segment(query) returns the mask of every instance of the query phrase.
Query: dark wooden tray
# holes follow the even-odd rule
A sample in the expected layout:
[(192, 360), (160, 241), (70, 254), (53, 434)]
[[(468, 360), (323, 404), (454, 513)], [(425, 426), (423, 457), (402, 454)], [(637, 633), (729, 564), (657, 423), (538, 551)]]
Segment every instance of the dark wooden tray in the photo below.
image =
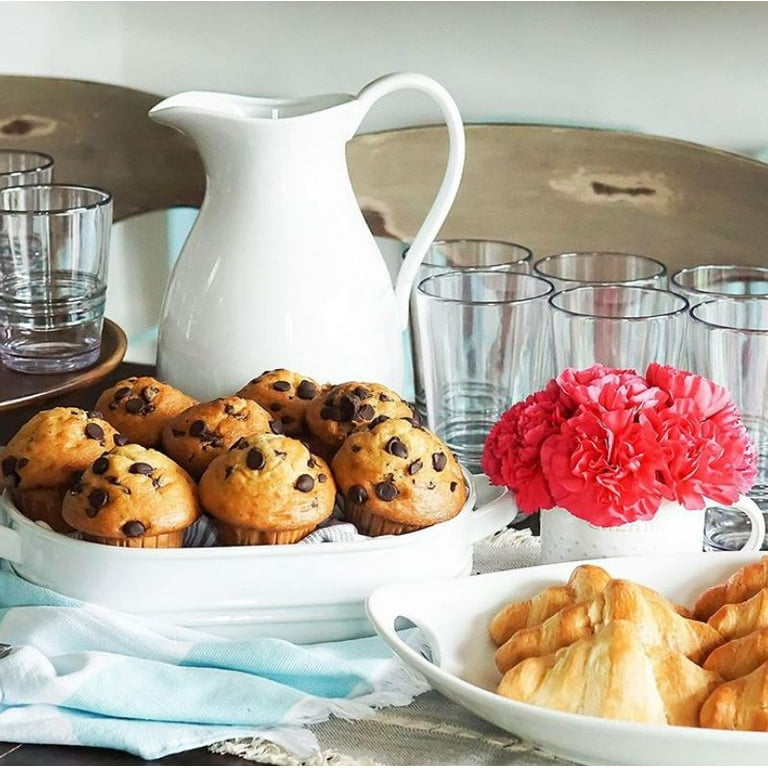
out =
[(121, 328), (113, 322), (105, 318), (103, 327), (101, 351), (98, 361), (90, 368), (79, 371), (61, 374), (25, 374), (12, 371), (0, 364), (0, 413), (12, 411), (42, 402), (55, 396), (94, 385), (114, 370), (122, 361), (126, 351), (127, 341), (125, 334)]

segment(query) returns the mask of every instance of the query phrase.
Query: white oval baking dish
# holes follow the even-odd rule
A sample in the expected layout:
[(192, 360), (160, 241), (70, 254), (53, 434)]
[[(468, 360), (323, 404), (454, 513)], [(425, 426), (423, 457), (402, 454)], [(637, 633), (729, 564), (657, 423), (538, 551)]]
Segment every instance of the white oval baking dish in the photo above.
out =
[(73, 598), (232, 638), (271, 636), (302, 643), (347, 639), (374, 634), (365, 614), (364, 600), (374, 589), (387, 584), (456, 577), (470, 573), (473, 544), (513, 520), (518, 512), (510, 495), (490, 486), (484, 475), (472, 477), (468, 500), (459, 515), (448, 521), (411, 533), (343, 543), (321, 543), (272, 546), (211, 547), (149, 550), (113, 547), (69, 538), (39, 526), (20, 514), (6, 494), (0, 495), (0, 557), (7, 559), (20, 577)]

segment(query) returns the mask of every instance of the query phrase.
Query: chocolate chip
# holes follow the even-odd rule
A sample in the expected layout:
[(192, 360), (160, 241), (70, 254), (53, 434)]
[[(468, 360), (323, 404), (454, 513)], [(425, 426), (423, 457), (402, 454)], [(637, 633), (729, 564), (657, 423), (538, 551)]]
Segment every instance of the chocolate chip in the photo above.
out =
[(198, 419), (191, 424), (189, 428), (189, 435), (195, 437), (201, 437), (206, 430), (206, 426), (204, 421)]
[(225, 479), (228, 479), (231, 475), (234, 470), (234, 466), (232, 465), (227, 465), (225, 469)]
[(356, 414), (356, 420), (364, 420), (366, 421), (372, 419), (375, 415), (375, 411), (373, 407), (369, 404), (363, 404), (358, 410)]
[(109, 461), (106, 457), (102, 456), (94, 461), (91, 467), (92, 472), (99, 475), (104, 474), (108, 470), (109, 466)]
[(339, 421), (348, 422), (352, 421), (356, 417), (358, 403), (357, 398), (349, 395), (345, 395), (340, 398), (338, 405)]
[(88, 423), (85, 428), (85, 435), (91, 439), (100, 440), (104, 438), (104, 432), (102, 428), (97, 424), (93, 423)]
[(88, 496), (88, 503), (92, 509), (97, 510), (109, 503), (109, 495), (105, 490), (96, 488)]
[(283, 380), (278, 380), (273, 383), (272, 386), (273, 389), (280, 392), (285, 392), (290, 390), (291, 386), (290, 382)]
[(458, 485), (458, 483), (454, 481), (453, 480), (450, 484), (450, 491), (453, 492), (455, 491)]
[(116, 446), (121, 447), (127, 445), (129, 441), (127, 437), (121, 434), (114, 435), (114, 442)]
[(417, 460), (413, 462), (408, 466), (407, 470), (410, 475), (415, 474), (422, 469), (423, 463), (421, 459), (417, 459)]
[(132, 398), (125, 403), (125, 408), (128, 413), (135, 414), (141, 413), (145, 408), (145, 404), (143, 400), (138, 398)]
[(349, 501), (355, 504), (364, 504), (368, 499), (368, 495), (365, 488), (359, 485), (352, 485), (348, 490), (347, 494)]
[(246, 464), (249, 469), (254, 470), (260, 470), (265, 466), (266, 460), (264, 454), (258, 448), (251, 448), (248, 452), (246, 458)]
[(397, 437), (392, 437), (387, 443), (385, 449), (390, 454), (403, 459), (407, 458), (408, 454), (407, 446)]
[(2, 460), (2, 463), (0, 464), (4, 476), (9, 476), (15, 471), (17, 463), (17, 459), (12, 456), (8, 456)]
[(126, 536), (132, 538), (141, 536), (146, 532), (146, 528), (142, 522), (135, 520), (131, 520), (124, 524), (121, 529)]
[(353, 453), (357, 453), (361, 450), (362, 446), (358, 444), (351, 444), (350, 448)]
[(422, 421), (421, 416), (414, 404), (408, 403), (409, 407), (411, 407), (412, 413), (410, 420), (413, 426), (418, 428), (422, 426)]
[(310, 475), (306, 474), (301, 474), (297, 479), (294, 486), (297, 490), (301, 491), (306, 493), (311, 491), (314, 487), (314, 479)]
[(368, 426), (369, 430), (373, 430), (377, 426), (390, 418), (384, 414), (380, 414), (370, 421)]
[(380, 393), (379, 396), (379, 400), (382, 402), (387, 402), (392, 401), (392, 398), (390, 397), (385, 393)]
[(87, 412), (87, 417), (93, 419), (101, 419), (103, 418), (103, 414), (99, 411), (92, 410)]
[(153, 386), (147, 386), (142, 389), (141, 396), (147, 403), (151, 402), (155, 398), (159, 392), (159, 389)]
[(327, 477), (328, 476), (323, 473), (319, 473), (317, 478), (319, 483), (324, 483), (327, 481)]
[(437, 487), (434, 481), (429, 481), (427, 485), (427, 489), (432, 490), (433, 490)]
[(122, 387), (114, 392), (113, 398), (116, 402), (128, 396), (131, 392), (131, 387)]
[(326, 420), (334, 420), (336, 413), (336, 409), (332, 406), (324, 405), (320, 412), (321, 419)]
[(228, 415), (232, 415), (235, 413), (235, 409), (233, 405), (230, 403), (228, 403), (224, 405), (224, 413)]
[(270, 421), (270, 424), (269, 424), (271, 432), (274, 434), (283, 435), (283, 424), (279, 419), (274, 421)]
[(360, 386), (353, 388), (352, 393), (360, 399), (365, 399), (371, 396), (371, 392), (367, 388)]
[(316, 466), (316, 462), (314, 458), (310, 455), (310, 457), (307, 461), (307, 465), (309, 468), (313, 468)]
[(442, 452), (437, 452), (432, 455), (432, 464), (435, 471), (441, 471), (445, 468), (447, 463), (447, 459), (446, 455)]
[(130, 474), (151, 475), (154, 469), (151, 465), (145, 462), (136, 462), (131, 464), (128, 470)]
[(282, 405), (278, 403), (275, 402), (270, 404), (270, 410), (274, 412), (278, 412), (278, 411), (282, 410)]
[(387, 481), (376, 484), (375, 488), (375, 492), (378, 498), (384, 501), (392, 501), (399, 493), (395, 485)]
[(317, 393), (317, 388), (315, 384), (305, 379), (299, 383), (299, 384), (296, 390), (296, 394), (300, 399), (309, 400), (313, 399)]

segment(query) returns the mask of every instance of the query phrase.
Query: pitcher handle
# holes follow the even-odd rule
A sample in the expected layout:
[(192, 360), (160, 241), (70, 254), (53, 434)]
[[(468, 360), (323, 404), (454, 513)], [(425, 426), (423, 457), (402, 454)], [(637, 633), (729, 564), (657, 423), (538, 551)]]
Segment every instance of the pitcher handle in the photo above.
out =
[(395, 288), (398, 317), (402, 330), (408, 326), (409, 303), (412, 287), (422, 260), (445, 220), (456, 196), (462, 175), (465, 156), (465, 138), (462, 120), (458, 109), (453, 99), (445, 88), (429, 77), (415, 73), (394, 73), (382, 77), (366, 85), (356, 97), (362, 108), (361, 118), (378, 99), (397, 90), (408, 89), (421, 91), (431, 96), (441, 109), (448, 129), (449, 139), (449, 152), (445, 173), (433, 203), (421, 226), (409, 247), (397, 277)]

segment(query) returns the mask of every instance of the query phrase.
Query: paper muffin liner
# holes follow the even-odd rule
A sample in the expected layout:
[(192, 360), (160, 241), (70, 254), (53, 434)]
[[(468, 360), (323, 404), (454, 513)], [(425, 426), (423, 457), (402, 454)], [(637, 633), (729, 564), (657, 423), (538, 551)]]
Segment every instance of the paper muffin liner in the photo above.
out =
[(423, 525), (409, 525), (399, 522), (391, 521), (372, 513), (363, 506), (347, 502), (344, 508), (344, 518), (355, 525), (360, 533), (368, 536), (397, 535), (421, 529)]
[(107, 545), (120, 547), (156, 549), (165, 548), (179, 548), (183, 546), (184, 529), (153, 536), (141, 537), (121, 538), (97, 536), (84, 533), (82, 535), (84, 540)]
[(65, 534), (71, 533), (74, 529), (64, 521), (61, 512), (63, 500), (67, 489), (63, 487), (15, 488), (11, 492), (12, 499), (19, 511), (26, 517), (36, 522), (41, 521), (49, 525), (54, 531)]
[(284, 530), (268, 530), (228, 524), (221, 521), (216, 521), (218, 530), (218, 544), (225, 546), (258, 545), (273, 545), (292, 544), (299, 541), (316, 529), (318, 525), (312, 525), (294, 529)]

